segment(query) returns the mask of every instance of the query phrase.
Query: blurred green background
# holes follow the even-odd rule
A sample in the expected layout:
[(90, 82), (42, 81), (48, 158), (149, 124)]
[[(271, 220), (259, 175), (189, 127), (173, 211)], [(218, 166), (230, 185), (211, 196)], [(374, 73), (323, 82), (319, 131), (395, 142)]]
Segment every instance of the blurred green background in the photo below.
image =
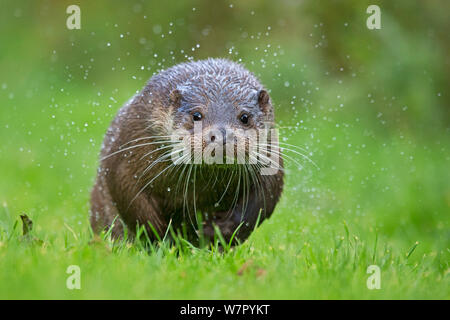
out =
[[(449, 1), (256, 1), (8, 1), (2, 1), (0, 16), (0, 163), (0, 228), (6, 230), (0, 240), (0, 297), (62, 298), (123, 297), (120, 292), (128, 292), (127, 297), (150, 298), (235, 298), (449, 297), (450, 129), (450, 53)], [(224, 57), (241, 62), (258, 76), (269, 90), (276, 107), (277, 121), (284, 141), (306, 148), (319, 169), (300, 158), (303, 169), (288, 161), (285, 193), (272, 218), (261, 227), (249, 241), (251, 248), (259, 248), (261, 257), (269, 245), (279, 249), (277, 258), (260, 260), (267, 273), (267, 282), (251, 288), (252, 278), (236, 282), (233, 271), (245, 257), (231, 266), (230, 278), (222, 279), (223, 283), (237, 283), (235, 289), (204, 289), (211, 283), (210, 274), (196, 277), (197, 285), (185, 283), (174, 276), (187, 272), (183, 263), (174, 268), (170, 279), (177, 279), (178, 289), (145, 289), (122, 283), (122, 291), (93, 289), (74, 294), (47, 281), (66, 277), (64, 269), (50, 271), (54, 261), (93, 259), (100, 265), (103, 257), (84, 255), (69, 245), (88, 233), (89, 193), (94, 181), (98, 156), (104, 134), (116, 112), (154, 74), (179, 62), (208, 57)], [(314, 246), (305, 258), (320, 255), (328, 262), (326, 253), (348, 230), (364, 248), (373, 248), (375, 240), (384, 251), (382, 267), (408, 265), (408, 274), (420, 280), (399, 286), (401, 274), (390, 283), (390, 290), (379, 296), (365, 288), (365, 280), (358, 282), (354, 291), (341, 289), (353, 277), (351, 271), (340, 277), (316, 261), (310, 264), (322, 271), (305, 284), (286, 277), (282, 279), (271, 273), (271, 266), (291, 265), (299, 250), (310, 243)], [(49, 244), (43, 249), (21, 248), (20, 242), (10, 243), (11, 226), (22, 211), (34, 220), (36, 235)], [(81, 30), (67, 30), (66, 7), (75, 3), (81, 7)], [(366, 9), (372, 3), (381, 7), (381, 30), (368, 30)], [(409, 261), (387, 259), (386, 252), (395, 252), (400, 260), (416, 242), (420, 242)], [(355, 253), (359, 273), (363, 279), (369, 260)], [(48, 277), (38, 278), (35, 267)], [(308, 296), (301, 287), (314, 288)], [(322, 280), (336, 289), (328, 291)], [(128, 273), (127, 267), (121, 264), (122, 273)], [(302, 269), (307, 280), (312, 274)], [(164, 261), (152, 267), (164, 266)]]

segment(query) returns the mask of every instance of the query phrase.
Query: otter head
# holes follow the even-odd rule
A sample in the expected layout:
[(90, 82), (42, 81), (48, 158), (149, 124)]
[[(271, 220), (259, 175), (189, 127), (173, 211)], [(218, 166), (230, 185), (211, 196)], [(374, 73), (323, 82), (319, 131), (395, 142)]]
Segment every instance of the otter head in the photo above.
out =
[(185, 146), (189, 145), (193, 151), (191, 159), (194, 163), (215, 164), (229, 164), (242, 163), (246, 161), (254, 162), (258, 156), (255, 152), (258, 146), (268, 145), (268, 141), (260, 141), (267, 130), (272, 128), (274, 123), (273, 108), (267, 91), (236, 76), (226, 76), (222, 77), (204, 75), (191, 79), (170, 92), (169, 100), (174, 112), (174, 129), (177, 139), (185, 139)]

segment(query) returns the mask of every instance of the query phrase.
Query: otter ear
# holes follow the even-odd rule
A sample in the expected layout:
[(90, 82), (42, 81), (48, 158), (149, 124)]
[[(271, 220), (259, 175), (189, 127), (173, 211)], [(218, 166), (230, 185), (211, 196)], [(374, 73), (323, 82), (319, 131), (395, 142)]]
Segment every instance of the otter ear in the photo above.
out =
[(270, 99), (269, 95), (266, 90), (262, 89), (257, 94), (258, 104), (261, 110), (265, 113), (266, 113), (269, 111), (270, 105)]
[(176, 89), (174, 89), (169, 95), (169, 103), (174, 106), (178, 107), (181, 105), (182, 95), (180, 90)]

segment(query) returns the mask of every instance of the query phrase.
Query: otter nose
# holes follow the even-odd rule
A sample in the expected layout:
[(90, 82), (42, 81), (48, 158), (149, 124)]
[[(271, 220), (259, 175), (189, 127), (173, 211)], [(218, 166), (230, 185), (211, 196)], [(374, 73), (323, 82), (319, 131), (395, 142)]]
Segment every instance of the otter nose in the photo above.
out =
[(211, 143), (217, 141), (222, 141), (222, 144), (225, 145), (226, 143), (226, 131), (224, 128), (220, 128), (210, 132), (209, 139), (209, 140)]

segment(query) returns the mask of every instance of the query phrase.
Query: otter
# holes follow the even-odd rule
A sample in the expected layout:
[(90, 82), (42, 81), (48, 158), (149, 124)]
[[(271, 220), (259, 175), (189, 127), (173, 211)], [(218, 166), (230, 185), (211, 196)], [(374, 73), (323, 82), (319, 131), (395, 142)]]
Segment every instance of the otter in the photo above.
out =
[[(114, 238), (123, 237), (125, 230), (128, 236), (134, 237), (138, 226), (143, 226), (152, 241), (163, 237), (171, 227), (190, 239), (197, 239), (201, 236), (212, 241), (219, 231), (226, 241), (245, 241), (259, 223), (270, 217), (282, 193), (284, 173), (282, 155), (277, 145), (278, 137), (272, 133), (270, 141), (262, 142), (254, 135), (245, 138), (245, 133), (254, 130), (257, 134), (275, 128), (274, 108), (268, 92), (253, 74), (240, 64), (226, 59), (210, 59), (178, 64), (151, 77), (146, 86), (119, 110), (106, 133), (102, 146), (99, 166), (94, 187), (91, 194), (90, 223), (95, 234), (108, 229)], [(213, 147), (226, 147), (233, 144), (226, 156), (214, 149), (208, 154), (223, 161), (192, 161), (198, 151), (207, 152)], [(181, 139), (173, 139), (174, 133), (180, 129), (191, 138), (181, 153), (186, 153), (182, 161), (173, 158)], [(242, 161), (228, 160), (236, 156), (239, 143), (244, 144)], [(261, 171), (269, 166), (276, 168), (269, 175)], [(250, 144), (259, 146), (263, 151), (253, 153)], [(194, 137), (194, 131), (201, 124), (199, 139)], [(190, 153), (193, 142), (198, 141), (197, 151)], [(276, 161), (268, 158), (278, 156)]]

